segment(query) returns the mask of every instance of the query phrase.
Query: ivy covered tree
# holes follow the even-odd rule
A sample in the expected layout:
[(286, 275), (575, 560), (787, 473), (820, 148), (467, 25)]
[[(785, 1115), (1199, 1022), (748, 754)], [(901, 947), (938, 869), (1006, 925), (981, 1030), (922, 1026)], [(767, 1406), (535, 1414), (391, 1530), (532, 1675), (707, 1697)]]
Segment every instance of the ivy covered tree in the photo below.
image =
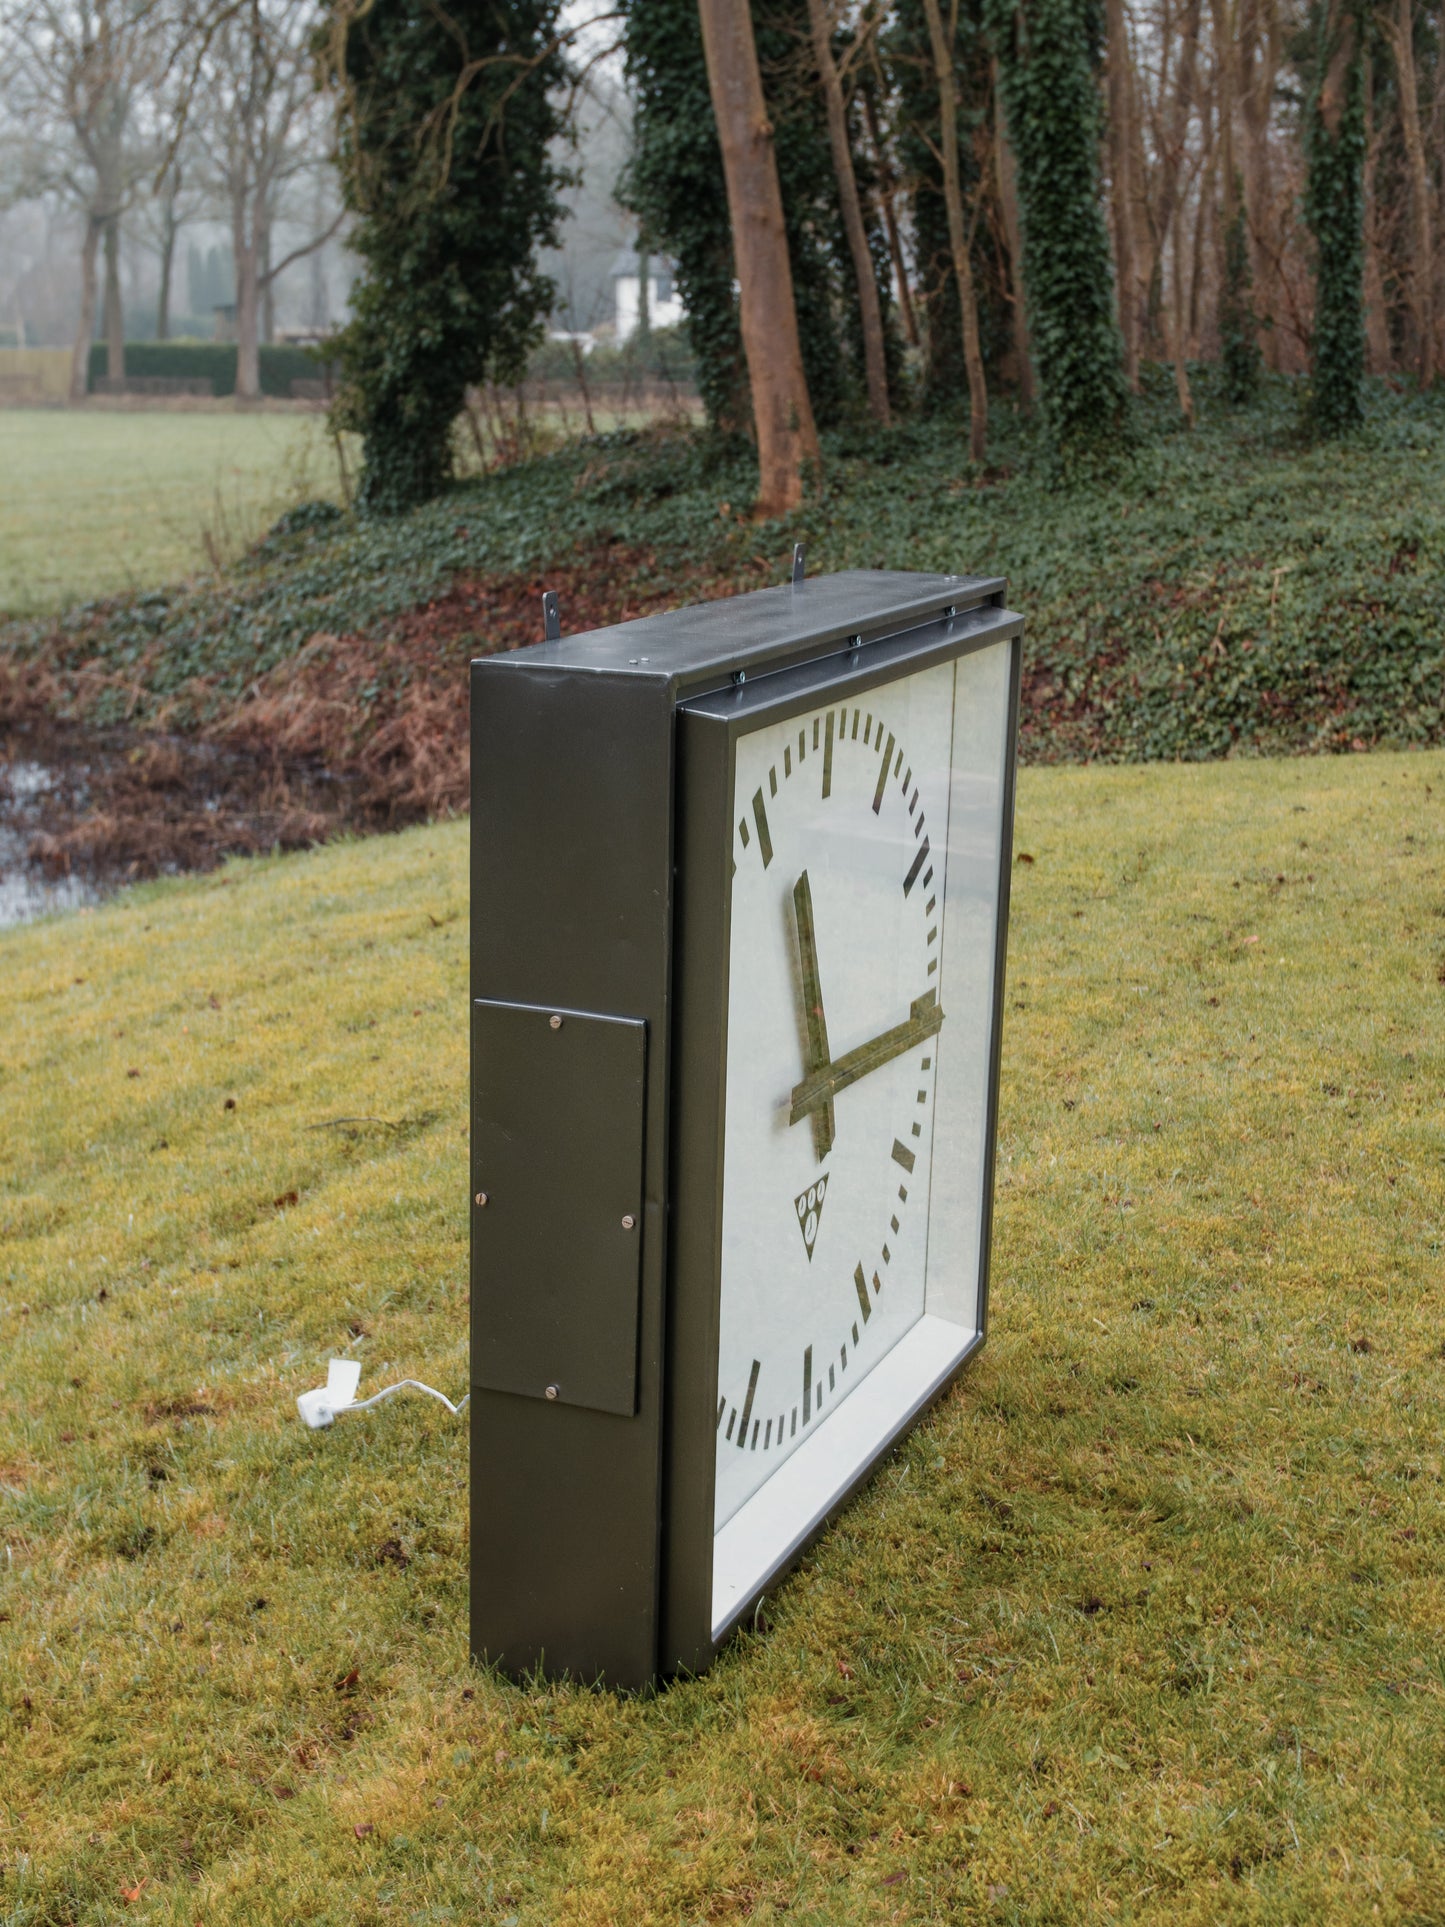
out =
[(1223, 280), (1219, 304), (1222, 376), (1225, 396), (1233, 404), (1243, 404), (1253, 398), (1258, 388), (1261, 362), (1257, 322), (1251, 302), (1252, 280), (1243, 196), (1237, 190), (1234, 196), (1234, 212), (1224, 236)]
[(727, 431), (744, 431), (751, 420), (736, 294), (733, 247), (723, 166), (695, 0), (627, 0), (626, 59), (634, 106), (634, 147), (624, 183), (624, 197), (651, 240), (671, 256), (697, 371), (699, 389), (711, 426)]
[(1115, 314), (1110, 251), (1100, 176), (1100, 108), (1096, 70), (1103, 17), (1093, 0), (987, 0), (987, 20), (994, 43), (1009, 135), (1015, 156), (1022, 225), (1023, 265), (1033, 354), (1045, 418), (1065, 469), (1109, 460), (1127, 427), (1121, 338)]
[(1305, 212), (1315, 245), (1316, 267), (1313, 343), (1312, 415), (1318, 432), (1332, 436), (1347, 432), (1361, 421), (1365, 344), (1363, 289), (1363, 173), (1365, 154), (1364, 22), (1359, 0), (1316, 0), (1314, 69), (1305, 116), (1306, 189)]
[(517, 377), (550, 309), (554, 287), (537, 269), (537, 250), (556, 241), (561, 177), (550, 146), (561, 127), (556, 95), (564, 74), (557, 33), (558, 0), (448, 0), (447, 12), (412, 0), (334, 0), (325, 41), (325, 56), (338, 97), (338, 158), (346, 205), (358, 216), (349, 243), (365, 264), (338, 347), (343, 387), (337, 418), (364, 438), (359, 506), (383, 514), (404, 510), (441, 492), (453, 473), (453, 431), (468, 386), (492, 377)]

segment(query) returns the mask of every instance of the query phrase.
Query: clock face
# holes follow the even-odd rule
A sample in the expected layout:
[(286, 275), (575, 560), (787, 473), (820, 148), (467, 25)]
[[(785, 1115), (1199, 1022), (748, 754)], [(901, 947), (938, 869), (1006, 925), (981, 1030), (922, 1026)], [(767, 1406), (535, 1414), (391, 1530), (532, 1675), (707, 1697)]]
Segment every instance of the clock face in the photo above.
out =
[(943, 983), (956, 664), (948, 663), (740, 738), (737, 749), (733, 841), (715, 1515), (719, 1529), (786, 1463), (924, 1315), (939, 1074), (954, 1029), (981, 1025), (982, 1012), (950, 1007)]

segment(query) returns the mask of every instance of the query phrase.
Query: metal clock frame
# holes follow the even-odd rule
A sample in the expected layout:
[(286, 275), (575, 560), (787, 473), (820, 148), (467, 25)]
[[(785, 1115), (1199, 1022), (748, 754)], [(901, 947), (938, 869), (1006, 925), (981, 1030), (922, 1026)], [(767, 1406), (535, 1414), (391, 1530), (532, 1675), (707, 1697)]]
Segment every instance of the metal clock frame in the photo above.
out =
[[(712, 1562), (733, 769), (739, 736), (1006, 640), (1010, 655), (985, 1159), (990, 1180), (994, 1159), (1023, 618), (1004, 607), (1004, 581), (858, 570), (545, 643), (472, 663), (472, 1652), (518, 1676), (536, 1668), (630, 1689), (703, 1667), (984, 1341), (993, 1186), (985, 1183), (978, 1340), (953, 1370), (894, 1425), (834, 1504), (777, 1561), (715, 1640), (712, 1623)], [(635, 1115), (635, 1184), (626, 1167)]]

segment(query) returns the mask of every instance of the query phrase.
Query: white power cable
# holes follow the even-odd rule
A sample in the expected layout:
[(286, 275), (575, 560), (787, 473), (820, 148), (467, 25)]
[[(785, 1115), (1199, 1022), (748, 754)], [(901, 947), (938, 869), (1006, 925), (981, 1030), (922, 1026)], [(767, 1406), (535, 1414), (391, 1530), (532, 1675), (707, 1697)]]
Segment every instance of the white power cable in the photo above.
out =
[(361, 1361), (349, 1359), (329, 1360), (327, 1384), (302, 1394), (297, 1397), (298, 1412), (307, 1426), (316, 1429), (329, 1426), (342, 1414), (367, 1410), (402, 1389), (415, 1389), (440, 1401), (453, 1416), (458, 1416), (470, 1397), (467, 1393), (456, 1405), (442, 1393), (420, 1381), (408, 1379), (387, 1387), (366, 1399), (358, 1401), (355, 1397), (361, 1374)]

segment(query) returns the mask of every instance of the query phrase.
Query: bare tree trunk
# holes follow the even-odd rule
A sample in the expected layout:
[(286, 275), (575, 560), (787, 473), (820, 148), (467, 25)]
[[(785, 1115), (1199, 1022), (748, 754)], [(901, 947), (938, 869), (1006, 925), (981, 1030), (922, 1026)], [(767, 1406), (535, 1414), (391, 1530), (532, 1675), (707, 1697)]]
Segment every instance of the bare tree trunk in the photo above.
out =
[(1435, 342), (1434, 292), (1435, 272), (1431, 225), (1431, 187), (1421, 130), (1418, 88), (1414, 53), (1412, 0), (1397, 0), (1396, 14), (1388, 29), (1397, 75), (1401, 124), (1410, 185), (1411, 263), (1409, 286), (1419, 386), (1426, 391), (1433, 385)]
[(257, 238), (258, 281), (260, 292), (260, 340), (269, 346), (275, 340), (275, 303), (274, 280), (271, 271), (271, 225), (269, 213), (258, 208), (256, 224)]
[(238, 401), (254, 401), (260, 398), (259, 365), (259, 280), (256, 240), (247, 227), (247, 196), (242, 192), (232, 192), (232, 227), (236, 306), (236, 333), (237, 361), (235, 394)]
[(943, 184), (955, 278), (957, 282), (962, 324), (963, 351), (970, 395), (970, 457), (981, 465), (986, 457), (988, 395), (980, 345), (977, 312), (968, 239), (965, 229), (958, 147), (956, 86), (951, 45), (945, 33), (938, 0), (924, 0), (940, 102)]
[(80, 317), (73, 349), (70, 388), (71, 402), (83, 401), (88, 391), (90, 348), (93, 339), (97, 290), (97, 255), (105, 218), (87, 214), (81, 254), (81, 294)]
[(1186, 427), (1192, 430), (1195, 425), (1195, 412), (1187, 370), (1184, 337), (1184, 292), (1183, 209), (1181, 205), (1173, 224), (1172, 291), (1165, 310), (1168, 315), (1169, 348), (1174, 368), (1177, 399)]
[(878, 171), (879, 189), (904, 332), (911, 347), (920, 346), (920, 334), (908, 279), (895, 206), (895, 185), (886, 146), (883, 140), (871, 89), (865, 86), (862, 91), (865, 116)]
[(808, 0), (814, 58), (822, 85), (832, 161), (837, 186), (842, 219), (854, 273), (864, 349), (869, 414), (884, 427), (889, 426), (890, 414), (882, 317), (872, 255), (867, 240), (849, 140), (846, 104), (832, 49), (832, 25), (826, 0)]
[(107, 347), (107, 376), (114, 381), (123, 380), (125, 375), (125, 346), (123, 304), (119, 269), (120, 217), (117, 211), (106, 219), (104, 229), (104, 291), (103, 296), (104, 330)]
[(1241, 78), (1240, 99), (1244, 124), (1244, 186), (1255, 302), (1260, 321), (1258, 341), (1266, 366), (1274, 372), (1279, 369), (1279, 337), (1276, 292), (1274, 285), (1276, 253), (1270, 244), (1273, 227), (1273, 194), (1269, 144), (1271, 110), (1281, 55), (1279, 22), (1275, 0), (1247, 0), (1247, 13), (1240, 32), (1245, 64)]
[(1199, 24), (1202, 0), (1187, 0), (1180, 36), (1180, 44), (1169, 122), (1162, 142), (1159, 195), (1155, 219), (1159, 257), (1159, 274), (1162, 281), (1165, 248), (1176, 216), (1182, 221), (1181, 186), (1189, 123), (1195, 105)]
[(1009, 293), (1012, 310), (1019, 402), (1027, 410), (1032, 409), (1036, 397), (1029, 338), (1028, 315), (1022, 266), (1022, 241), (1014, 154), (1008, 135), (995, 58), (992, 64), (995, 154), (999, 200), (1009, 257)]
[(1106, 0), (1108, 127), (1111, 223), (1114, 236), (1117, 302), (1124, 349), (1126, 377), (1134, 394), (1140, 390), (1140, 349), (1134, 242), (1132, 105), (1130, 79), (1130, 54), (1122, 0)]
[(1217, 144), (1214, 135), (1211, 97), (1206, 96), (1201, 117), (1205, 147), (1203, 172), (1196, 215), (1192, 252), (1189, 309), (1189, 335), (1196, 348), (1200, 340), (1205, 261), (1205, 231), (1214, 227), (1214, 183), (1217, 161)]
[(773, 137), (763, 95), (751, 16), (746, 0), (698, 0), (712, 102), (721, 145), (740, 296), (741, 333), (749, 374), (759, 455), (759, 490), (755, 511), (759, 518), (780, 516), (800, 504), (803, 494), (803, 468), (821, 457), (802, 360)]
[(1218, 220), (1215, 233), (1217, 272), (1220, 292), (1224, 290), (1226, 238), (1233, 226), (1238, 210), (1238, 183), (1233, 142), (1233, 128), (1235, 105), (1235, 45), (1229, 0), (1211, 0), (1216, 79), (1215, 98), (1217, 137), (1217, 175), (1220, 187)]
[(174, 217), (174, 202), (169, 200), (162, 208), (162, 231), (161, 236), (159, 289), (157, 302), (156, 331), (158, 341), (169, 340), (170, 311), (177, 227)]
[(1363, 235), (1363, 290), (1368, 370), (1376, 375), (1388, 372), (1391, 358), (1387, 312), (1380, 255), (1380, 212), (1376, 187), (1379, 142), (1374, 109), (1373, 63), (1367, 50), (1364, 75), (1365, 147), (1363, 167), (1364, 208)]

